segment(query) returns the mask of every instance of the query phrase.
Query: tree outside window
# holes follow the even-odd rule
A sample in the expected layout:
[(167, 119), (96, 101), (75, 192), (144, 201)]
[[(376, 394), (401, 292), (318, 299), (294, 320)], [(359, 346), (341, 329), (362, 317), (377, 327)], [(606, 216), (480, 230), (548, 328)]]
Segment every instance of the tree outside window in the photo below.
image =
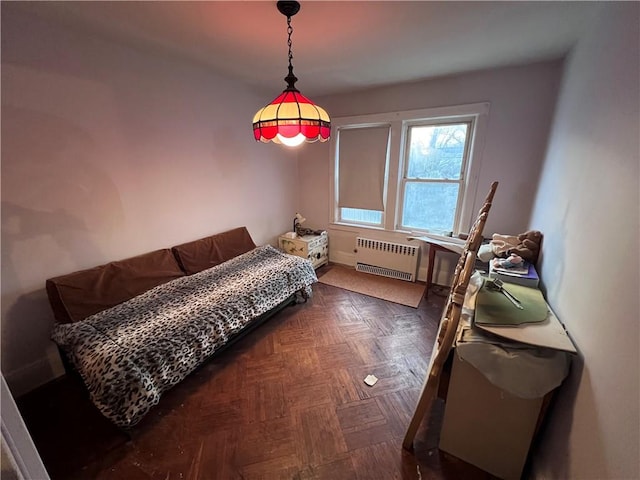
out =
[(430, 125), (415, 125), (408, 128), (407, 142), (408, 144), (403, 182), (402, 220), (400, 226), (405, 229), (438, 232), (449, 232), (454, 230), (460, 202), (459, 198), (463, 184), (466, 161), (466, 147), (471, 129), (469, 123), (458, 123), (454, 124)]

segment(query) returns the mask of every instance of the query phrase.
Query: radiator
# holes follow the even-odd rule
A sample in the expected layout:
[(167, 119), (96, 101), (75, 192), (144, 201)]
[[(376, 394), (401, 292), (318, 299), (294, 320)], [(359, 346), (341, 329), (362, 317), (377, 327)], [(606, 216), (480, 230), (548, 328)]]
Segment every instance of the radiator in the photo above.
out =
[(420, 247), (356, 237), (356, 270), (364, 272), (414, 282), (417, 277), (417, 272), (419, 260)]

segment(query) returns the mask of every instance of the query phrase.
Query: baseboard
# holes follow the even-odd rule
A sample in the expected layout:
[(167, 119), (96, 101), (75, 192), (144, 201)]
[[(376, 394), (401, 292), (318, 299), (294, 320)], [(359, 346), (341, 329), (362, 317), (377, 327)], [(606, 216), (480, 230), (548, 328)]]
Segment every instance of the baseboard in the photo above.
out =
[(355, 254), (338, 251), (334, 252), (331, 252), (330, 257), (330, 262), (340, 264), (346, 266), (355, 267)]
[(5, 379), (15, 399), (64, 374), (64, 368), (55, 347), (53, 352), (48, 352), (48, 356), (37, 360), (29, 364), (12, 371), (5, 374)]
[[(445, 286), (450, 286), (450, 282), (453, 275), (453, 270), (456, 264), (455, 262), (450, 262), (447, 266), (452, 267), (450, 271), (447, 269), (436, 270), (434, 273), (433, 283)], [(338, 251), (336, 252), (332, 252), (330, 259), (332, 263), (353, 267), (355, 267), (355, 255), (353, 254)], [(417, 280), (419, 281), (426, 282), (427, 272), (427, 267), (422, 265), (423, 261), (417, 271), (418, 275)]]

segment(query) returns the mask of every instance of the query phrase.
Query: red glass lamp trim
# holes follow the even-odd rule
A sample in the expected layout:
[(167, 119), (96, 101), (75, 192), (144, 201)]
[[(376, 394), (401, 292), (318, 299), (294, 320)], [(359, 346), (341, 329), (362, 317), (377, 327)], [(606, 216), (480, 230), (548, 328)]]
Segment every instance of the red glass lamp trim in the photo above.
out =
[(253, 120), (254, 137), (257, 141), (268, 142), (273, 140), (278, 135), (287, 138), (293, 138), (300, 134), (304, 136), (306, 142), (325, 141), (329, 140), (331, 130), (330, 119), (327, 113), (295, 89), (287, 89), (269, 104), (257, 112)]

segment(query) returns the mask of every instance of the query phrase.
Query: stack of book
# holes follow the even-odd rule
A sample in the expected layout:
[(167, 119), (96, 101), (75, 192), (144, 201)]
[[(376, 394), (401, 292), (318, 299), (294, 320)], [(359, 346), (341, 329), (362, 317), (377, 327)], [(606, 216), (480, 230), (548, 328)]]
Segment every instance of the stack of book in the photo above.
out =
[(504, 282), (507, 282), (535, 288), (538, 286), (539, 278), (534, 266), (526, 261), (521, 267), (505, 268), (493, 266), (493, 262), (489, 262), (489, 277), (498, 278)]

